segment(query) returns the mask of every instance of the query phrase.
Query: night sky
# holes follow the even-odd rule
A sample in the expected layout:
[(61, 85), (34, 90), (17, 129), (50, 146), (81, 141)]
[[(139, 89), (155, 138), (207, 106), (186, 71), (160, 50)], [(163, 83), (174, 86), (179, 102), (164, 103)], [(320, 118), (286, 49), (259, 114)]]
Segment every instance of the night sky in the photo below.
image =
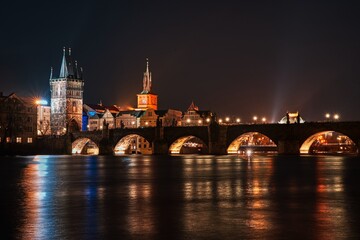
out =
[(306, 121), (323, 120), (326, 112), (339, 113), (342, 120), (360, 120), (360, 7), (345, 1), (286, 1), (282, 3), (274, 1), (116, 1), (109, 2), (92, 0), (80, 1), (15, 1), (3, 2), (0, 11), (1, 36), (0, 41), (0, 90), (6, 94), (15, 93), (28, 96), (49, 96), (49, 80), (50, 68), (54, 66), (54, 76), (59, 74), (63, 47), (71, 47), (73, 56), (84, 69), (85, 86), (84, 103), (97, 103), (101, 100), (106, 105), (116, 104), (122, 106), (136, 104), (136, 94), (142, 91), (142, 78), (148, 56), (153, 79), (153, 91), (159, 95), (159, 109), (173, 108), (185, 111), (192, 101), (202, 110), (211, 110), (222, 116), (237, 116), (247, 122), (255, 115), (277, 121), (288, 112), (298, 111)]

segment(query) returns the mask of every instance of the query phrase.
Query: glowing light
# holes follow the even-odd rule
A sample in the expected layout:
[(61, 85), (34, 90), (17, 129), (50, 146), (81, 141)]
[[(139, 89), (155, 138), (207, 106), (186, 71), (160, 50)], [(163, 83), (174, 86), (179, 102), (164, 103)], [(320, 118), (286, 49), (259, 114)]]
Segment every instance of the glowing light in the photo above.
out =
[(192, 121), (189, 119), (187, 119), (186, 122), (189, 123)]
[(252, 154), (252, 149), (251, 151), (250, 149), (246, 151), (247, 156), (250, 157)]
[(221, 119), (219, 119), (219, 123), (222, 123), (224, 121)]
[(225, 120), (227, 122), (229, 122), (230, 118), (228, 117), (226, 117)]
[(253, 120), (256, 121), (257, 121), (258, 117), (257, 116), (253, 116)]
[(264, 116), (262, 119), (263, 124), (264, 123), (266, 122), (266, 118)]
[(198, 123), (201, 124), (202, 122), (202, 120), (198, 120)]
[(147, 120), (145, 123), (146, 127), (149, 123)]
[(206, 122), (210, 122), (210, 118), (208, 118), (207, 117)]
[(241, 119), (240, 121), (240, 118), (237, 118), (236, 121), (238, 123), (240, 123)]
[(35, 104), (40, 105), (46, 105), (49, 103), (47, 101), (42, 99), (39, 99), (35, 101)]
[(338, 114), (334, 114), (334, 119), (337, 120), (340, 118)]
[(326, 113), (325, 116), (326, 119), (329, 119), (330, 117), (330, 113)]

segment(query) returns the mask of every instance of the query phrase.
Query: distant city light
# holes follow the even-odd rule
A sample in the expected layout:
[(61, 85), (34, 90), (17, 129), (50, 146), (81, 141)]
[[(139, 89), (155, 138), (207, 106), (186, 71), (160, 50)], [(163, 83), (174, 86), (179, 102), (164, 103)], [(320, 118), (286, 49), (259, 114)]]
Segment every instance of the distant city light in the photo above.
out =
[(240, 118), (237, 118), (236, 121), (238, 123), (240, 123), (241, 119), (240, 121)]
[(266, 122), (266, 118), (264, 116), (262, 119), (263, 124), (264, 123)]
[(226, 117), (225, 120), (227, 122), (229, 122), (230, 118), (228, 117)]
[(202, 122), (202, 120), (198, 120), (198, 123), (201, 124)]
[(222, 123), (224, 121), (221, 119), (219, 119), (219, 123)]
[(207, 117), (206, 122), (210, 122), (210, 118), (208, 118)]
[(258, 117), (257, 119), (257, 116), (254, 116), (253, 119), (255, 121), (257, 121)]
[(334, 119), (337, 120), (340, 118), (338, 114), (334, 114)]
[(326, 119), (329, 119), (330, 117), (330, 113), (326, 113), (325, 116)]

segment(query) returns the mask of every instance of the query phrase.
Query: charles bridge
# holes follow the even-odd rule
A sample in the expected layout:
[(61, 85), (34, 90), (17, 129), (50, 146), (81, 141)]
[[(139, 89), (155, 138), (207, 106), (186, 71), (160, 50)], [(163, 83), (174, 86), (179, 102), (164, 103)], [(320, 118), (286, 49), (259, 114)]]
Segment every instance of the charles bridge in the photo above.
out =
[(338, 132), (350, 138), (354, 142), (359, 154), (360, 142), (360, 121), (352, 122), (308, 122), (297, 124), (249, 124), (227, 125), (220, 125), (214, 122), (207, 126), (179, 127), (165, 127), (161, 126), (155, 127), (138, 128), (110, 129), (104, 128), (103, 130), (95, 131), (71, 132), (68, 136), (67, 153), (71, 153), (73, 143), (82, 139), (88, 139), (94, 142), (98, 146), (100, 155), (109, 155), (114, 154), (114, 148), (119, 141), (127, 137), (136, 135), (145, 138), (152, 146), (153, 154), (168, 154), (172, 144), (179, 140), (190, 136), (198, 138), (207, 146), (209, 154), (219, 155), (228, 153), (228, 149), (235, 140), (244, 134), (256, 132), (264, 135), (271, 139), (276, 146), (278, 154), (293, 154), (308, 153), (311, 145), (316, 137), (326, 132)]

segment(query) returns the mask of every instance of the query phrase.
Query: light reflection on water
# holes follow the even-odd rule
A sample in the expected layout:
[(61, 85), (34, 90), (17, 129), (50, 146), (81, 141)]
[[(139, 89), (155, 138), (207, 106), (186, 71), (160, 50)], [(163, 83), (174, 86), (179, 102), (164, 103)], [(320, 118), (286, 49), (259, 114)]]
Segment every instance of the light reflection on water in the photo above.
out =
[(110, 157), (98, 156), (44, 156), (7, 158), (6, 163), (7, 171), (14, 172), (3, 187), (11, 189), (6, 198), (14, 202), (12, 211), (5, 211), (11, 223), (8, 234), (11, 238), (30, 239), (110, 239), (114, 237), (125, 239), (276, 239), (287, 237), (295, 239), (339, 239), (358, 238), (360, 219), (358, 203), (360, 199), (357, 183), (360, 179), (360, 158), (331, 156), (325, 157), (295, 157), (255, 156), (250, 159), (245, 159), (234, 156), (138, 156)]

